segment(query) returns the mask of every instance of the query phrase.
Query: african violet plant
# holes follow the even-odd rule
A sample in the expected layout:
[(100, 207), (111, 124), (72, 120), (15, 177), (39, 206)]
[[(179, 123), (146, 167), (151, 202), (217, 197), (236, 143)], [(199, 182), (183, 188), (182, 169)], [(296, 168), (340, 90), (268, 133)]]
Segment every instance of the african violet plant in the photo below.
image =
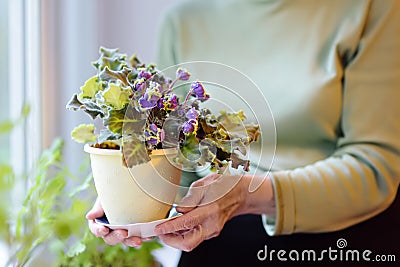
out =
[[(66, 107), (71, 110), (83, 110), (94, 119), (98, 118), (102, 119), (103, 125), (102, 129), (96, 131), (94, 124), (85, 124), (77, 126), (71, 133), (73, 139), (78, 142), (89, 143), (96, 147), (121, 149), (123, 153), (123, 165), (130, 167), (150, 161), (149, 156), (154, 149), (173, 148), (178, 148), (179, 153), (174, 160), (184, 168), (193, 168), (210, 162), (211, 168), (218, 169), (225, 167), (230, 161), (235, 169), (241, 166), (248, 171), (249, 161), (244, 158), (247, 146), (252, 142), (257, 140), (260, 133), (258, 125), (243, 123), (246, 117), (242, 111), (231, 113), (222, 110), (218, 116), (213, 114), (207, 109), (201, 107), (203, 102), (211, 98), (200, 81), (189, 81), (191, 74), (181, 67), (176, 70), (176, 76), (173, 80), (160, 73), (154, 64), (147, 65), (142, 63), (135, 54), (128, 60), (126, 55), (119, 53), (118, 49), (108, 49), (101, 46), (99, 59), (92, 63), (98, 73), (87, 80), (80, 90), (79, 94), (74, 94)], [(187, 93), (181, 101), (174, 89), (179, 81), (182, 86), (189, 86)]]

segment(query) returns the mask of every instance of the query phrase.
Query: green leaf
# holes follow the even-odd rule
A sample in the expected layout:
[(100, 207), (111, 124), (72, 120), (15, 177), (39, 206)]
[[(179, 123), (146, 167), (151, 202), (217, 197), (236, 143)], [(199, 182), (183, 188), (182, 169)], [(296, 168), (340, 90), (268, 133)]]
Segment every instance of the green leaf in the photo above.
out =
[(101, 108), (100, 106), (99, 106), (95, 103), (91, 101), (85, 101), (84, 104), (84, 106), (82, 107), (85, 112), (90, 115), (92, 119), (94, 119), (98, 116), (100, 116), (102, 118), (104, 117), (105, 113)]
[(119, 49), (109, 49), (104, 47), (100, 47), (100, 55), (99, 59), (95, 62), (93, 62), (93, 66), (97, 69), (101, 71), (106, 67), (107, 67), (112, 70), (118, 71), (122, 69), (127, 66), (126, 61), (126, 55), (124, 54), (118, 53)]
[(118, 71), (111, 70), (107, 67), (105, 67), (103, 71), (99, 74), (100, 79), (103, 81), (108, 81), (106, 82), (115, 81), (121, 81), (124, 86), (128, 86), (130, 85), (128, 79), (129, 74), (131, 73), (131, 69), (129, 69), (125, 67), (122, 70)]
[(21, 113), (21, 117), (23, 118), (27, 117), (30, 112), (31, 108), (29, 104), (27, 104), (23, 106)]
[(76, 141), (76, 142), (83, 143), (95, 142), (97, 139), (97, 135), (94, 133), (95, 127), (93, 124), (82, 124), (73, 129), (73, 130), (71, 133), (71, 135), (72, 139)]
[(186, 136), (186, 138), (183, 143), (183, 148), (182, 146), (181, 151), (185, 158), (190, 161), (194, 161), (196, 162), (200, 159), (201, 155), (200, 149), (199, 142), (195, 135), (194, 134), (190, 134)]
[(210, 139), (205, 139), (200, 142), (199, 149), (201, 153), (201, 156), (199, 160), (198, 159), (199, 164), (203, 166), (204, 165), (208, 162), (213, 162), (216, 157), (217, 150), (216, 145), (214, 141)]
[(245, 125), (245, 127), (249, 138), (249, 142), (257, 142), (259, 137), (261, 134), (259, 125), (249, 124)]
[(180, 150), (179, 148), (178, 155), (173, 159), (176, 163), (181, 165), (183, 169), (188, 170), (193, 170), (199, 165), (199, 161), (201, 161), (201, 159), (202, 153), (201, 153), (199, 141), (197, 139), (194, 134), (188, 134), (180, 145)]
[(104, 126), (106, 126), (112, 133), (121, 135), (125, 116), (125, 109), (120, 109), (122, 110), (111, 110), (109, 113), (108, 117), (104, 119)]
[(221, 110), (220, 113), (220, 115), (218, 117), (218, 121), (225, 124), (241, 124), (247, 118), (242, 110), (237, 111), (239, 112), (229, 113), (225, 110)]
[(100, 133), (97, 140), (98, 140), (98, 143), (102, 143), (106, 141), (118, 140), (122, 137), (121, 136), (120, 134), (115, 134), (108, 129), (102, 129), (100, 132)]
[(231, 155), (232, 167), (237, 169), (239, 166), (243, 166), (244, 171), (249, 171), (249, 169), (250, 161), (247, 159), (245, 159), (237, 153), (232, 153)]
[(13, 130), (14, 124), (12, 121), (8, 120), (6, 121), (5, 121), (1, 123), (0, 124), (0, 134), (3, 134), (11, 132), (12, 128)]
[(76, 187), (72, 189), (73, 190), (69, 192), (68, 196), (72, 198), (73, 197), (77, 195), (79, 193), (83, 191), (84, 191), (89, 188), (92, 183), (93, 177), (91, 172), (86, 178), (84, 182)]
[(100, 83), (99, 83), (97, 75), (95, 75), (87, 80), (84, 85), (80, 87), (81, 92), (78, 97), (79, 100), (83, 100), (83, 99), (87, 98), (91, 99), (94, 98), (97, 92), (103, 89)]
[(105, 113), (102, 109), (101, 107), (91, 100), (87, 99), (85, 99), (82, 101), (79, 100), (77, 94), (74, 94), (70, 101), (66, 104), (66, 109), (76, 111), (81, 109), (91, 116), (92, 119), (95, 119), (97, 116), (104, 117)]
[(112, 106), (114, 108), (118, 110), (124, 108), (129, 102), (130, 101), (129, 97), (132, 93), (132, 91), (130, 87), (125, 87), (121, 85), (121, 83), (117, 82), (119, 83), (110, 83), (108, 87), (103, 93), (103, 97), (106, 105)]
[(0, 167), (0, 192), (6, 192), (10, 189), (11, 189), (15, 182), (15, 175), (12, 166), (7, 164), (1, 164)]
[(67, 104), (66, 107), (66, 109), (76, 111), (80, 109), (81, 109), (84, 104), (78, 99), (78, 95), (76, 94), (74, 94)]
[(143, 113), (138, 111), (131, 103), (129, 106), (128, 104), (125, 114), (123, 128), (123, 134), (127, 135), (131, 134), (142, 135), (143, 133), (147, 118), (146, 114)]
[(136, 54), (133, 54), (129, 59), (130, 66), (131, 65), (133, 68), (137, 68), (140, 64), (141, 66), (141, 62)]
[(129, 168), (143, 163), (149, 162), (150, 160), (146, 147), (143, 141), (140, 140), (134, 136), (129, 136), (125, 137), (124, 135), (123, 140), (123, 144), (122, 148), (123, 156), (123, 164)]
[[(146, 118), (143, 114), (139, 112), (130, 105), (128, 105), (126, 109), (116, 110), (111, 110), (109, 113), (108, 118), (104, 119), (104, 124), (111, 132), (120, 136), (123, 134), (129, 135), (133, 134), (142, 135), (144, 131), (144, 127), (146, 122)], [(106, 139), (109, 140), (114, 140), (112, 139)], [(111, 137), (113, 136), (108, 136)]]
[(57, 192), (61, 193), (66, 184), (65, 178), (60, 176), (56, 176), (51, 179), (47, 181), (46, 186), (44, 189), (44, 191), (41, 195), (41, 198), (45, 200), (47, 199), (51, 199), (52, 197), (57, 196)]
[(203, 130), (206, 135), (212, 134), (216, 131), (218, 124), (216, 121), (214, 116), (208, 116), (205, 118), (200, 118), (199, 120), (199, 124), (200, 126)]
[(56, 139), (55, 139), (50, 147), (42, 152), (41, 157), (40, 155), (38, 170), (42, 171), (48, 168), (51, 164), (55, 164), (57, 162), (61, 161), (62, 154), (62, 150), (64, 143), (62, 139), (58, 138)]
[(15, 126), (23, 122), (24, 120), (28, 115), (30, 111), (30, 105), (26, 104), (22, 107), (22, 109), (20, 117), (13, 121), (11, 120), (6, 120), (2, 122), (0, 122), (0, 135), (10, 133)]
[(68, 258), (69, 257), (73, 257), (85, 251), (86, 250), (86, 246), (79, 241), (77, 242), (71, 246), (67, 253)]

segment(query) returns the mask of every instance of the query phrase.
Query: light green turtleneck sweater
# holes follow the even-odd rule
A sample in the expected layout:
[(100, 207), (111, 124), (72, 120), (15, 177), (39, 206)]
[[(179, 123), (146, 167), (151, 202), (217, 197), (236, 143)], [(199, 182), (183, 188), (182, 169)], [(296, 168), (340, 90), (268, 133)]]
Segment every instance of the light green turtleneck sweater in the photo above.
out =
[[(312, 0), (198, 0), (180, 3), (168, 11), (160, 31), (160, 42), (158, 62), (160, 68), (184, 62), (196, 60), (220, 62), (239, 70), (257, 84), (262, 94), (255, 89), (252, 83), (243, 81), (244, 76), (227, 67), (210, 65), (187, 67), (197, 78), (226, 84), (239, 94), (250, 105), (245, 113), (254, 111), (255, 117), (262, 126), (263, 133), (262, 146), (252, 148), (252, 159), (261, 159), (260, 169), (272, 167), (271, 177), (274, 185), (277, 213), (275, 218), (263, 218), (268, 233), (274, 235), (298, 232), (321, 232), (342, 229), (367, 219), (386, 209), (394, 199), (400, 178), (400, 0), (336, 0), (332, 1)], [(235, 109), (239, 106), (226, 90), (211, 89), (210, 94)], [(271, 116), (271, 109), (276, 125), (276, 137)], [(274, 158), (275, 136), (277, 148)], [(270, 107), (263, 99), (263, 94)]]

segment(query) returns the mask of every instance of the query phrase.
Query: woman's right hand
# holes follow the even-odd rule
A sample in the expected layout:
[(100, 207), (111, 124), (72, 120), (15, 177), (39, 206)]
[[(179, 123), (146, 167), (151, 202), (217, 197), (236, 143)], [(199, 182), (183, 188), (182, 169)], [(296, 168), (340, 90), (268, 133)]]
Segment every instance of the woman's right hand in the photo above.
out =
[(137, 247), (141, 245), (143, 240), (139, 237), (128, 237), (128, 232), (122, 229), (112, 230), (108, 228), (103, 225), (96, 223), (95, 219), (104, 216), (104, 211), (99, 200), (97, 199), (93, 207), (86, 215), (88, 221), (89, 229), (95, 236), (103, 238), (106, 243), (110, 245), (115, 245), (121, 243), (131, 247)]

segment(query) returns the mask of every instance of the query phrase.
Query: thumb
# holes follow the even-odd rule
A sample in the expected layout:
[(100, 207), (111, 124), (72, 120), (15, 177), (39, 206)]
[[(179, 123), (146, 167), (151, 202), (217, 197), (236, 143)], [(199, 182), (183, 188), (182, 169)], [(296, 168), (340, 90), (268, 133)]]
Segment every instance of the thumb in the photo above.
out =
[(103, 216), (104, 215), (104, 211), (99, 200), (97, 199), (94, 205), (90, 211), (86, 214), (86, 219), (90, 220), (94, 220), (95, 219)]
[(186, 213), (192, 210), (201, 204), (207, 189), (207, 186), (200, 184), (193, 184), (189, 189), (188, 193), (183, 197), (181, 201), (176, 208), (177, 211), (182, 213)]
[(218, 174), (211, 174), (203, 178), (192, 183), (185, 197), (184, 196), (179, 204), (176, 208), (177, 211), (182, 213), (186, 213), (192, 210), (196, 207), (200, 205), (203, 201), (207, 191), (208, 191), (209, 187), (214, 181), (220, 177), (220, 175)]
[(205, 194), (206, 188), (205, 186), (200, 186), (196, 185), (190, 187), (188, 193), (184, 196), (179, 204), (176, 208), (177, 211), (182, 213), (186, 213), (192, 210), (199, 205), (200, 205)]

